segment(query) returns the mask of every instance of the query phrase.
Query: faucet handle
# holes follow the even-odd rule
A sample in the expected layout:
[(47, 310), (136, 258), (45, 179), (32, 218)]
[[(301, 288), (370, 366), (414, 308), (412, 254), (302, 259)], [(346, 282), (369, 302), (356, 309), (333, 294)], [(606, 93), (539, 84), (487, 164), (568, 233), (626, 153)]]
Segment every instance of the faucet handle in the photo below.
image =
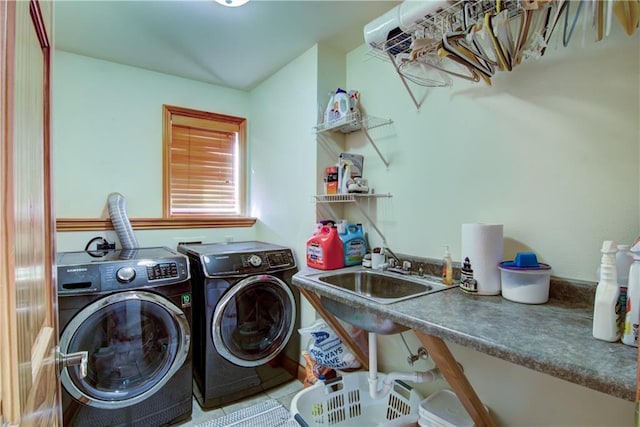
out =
[(402, 269), (406, 271), (410, 270), (412, 265), (410, 261), (406, 260), (402, 262)]
[(390, 268), (391, 267), (396, 267), (396, 262), (395, 258), (389, 257), (391, 258), (388, 258), (387, 262)]

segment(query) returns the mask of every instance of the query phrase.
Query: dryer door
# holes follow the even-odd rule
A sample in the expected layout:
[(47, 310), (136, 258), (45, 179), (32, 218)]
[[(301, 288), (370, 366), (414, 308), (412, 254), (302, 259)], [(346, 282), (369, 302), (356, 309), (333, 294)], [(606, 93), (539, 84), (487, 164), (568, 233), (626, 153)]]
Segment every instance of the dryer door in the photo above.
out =
[(112, 409), (130, 406), (146, 399), (163, 386), (184, 363), (189, 352), (191, 336), (188, 320), (182, 310), (165, 298), (153, 293), (141, 291), (128, 291), (112, 294), (96, 301), (82, 309), (67, 325), (61, 336), (60, 347), (63, 353), (88, 351), (88, 368), (86, 377), (82, 377), (78, 367), (65, 367), (60, 375), (64, 387), (71, 396), (89, 406)]
[(288, 285), (277, 277), (265, 274), (248, 277), (239, 282), (226, 292), (216, 306), (211, 327), (213, 343), (218, 354), (236, 365), (247, 367), (254, 367), (263, 365), (276, 357), (289, 341), (295, 325), (296, 306), (294, 297)]

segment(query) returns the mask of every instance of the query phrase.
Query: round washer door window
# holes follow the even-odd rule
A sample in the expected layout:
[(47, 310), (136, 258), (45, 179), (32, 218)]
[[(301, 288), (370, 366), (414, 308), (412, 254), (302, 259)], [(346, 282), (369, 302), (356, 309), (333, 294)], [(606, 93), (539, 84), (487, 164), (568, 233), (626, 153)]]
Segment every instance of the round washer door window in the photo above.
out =
[(147, 398), (161, 388), (183, 364), (189, 352), (191, 337), (189, 323), (182, 310), (165, 298), (153, 293), (138, 291), (127, 291), (113, 294), (94, 302), (81, 310), (65, 328), (60, 341), (60, 350), (64, 353), (88, 351), (87, 376), (82, 378), (79, 367), (66, 367), (61, 374), (62, 384), (70, 395), (89, 406), (112, 409), (130, 406)]
[(256, 275), (247, 278), (232, 286), (218, 302), (214, 314), (211, 327), (213, 343), (217, 353), (238, 366), (251, 367), (263, 365), (276, 357), (289, 341), (294, 328), (296, 309), (295, 299), (288, 285), (276, 277), (269, 275)]

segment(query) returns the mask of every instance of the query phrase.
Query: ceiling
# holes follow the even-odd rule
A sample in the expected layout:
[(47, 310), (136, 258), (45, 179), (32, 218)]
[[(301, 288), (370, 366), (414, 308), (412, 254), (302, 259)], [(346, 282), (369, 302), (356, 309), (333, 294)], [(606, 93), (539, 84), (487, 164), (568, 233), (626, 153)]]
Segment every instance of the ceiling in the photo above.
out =
[(233, 8), (224, 7), (211, 0), (185, 1), (171, 0), (117, 1), (55, 1), (55, 48), (60, 50), (200, 81), (243, 90), (250, 90), (318, 42), (323, 42), (345, 53), (364, 43), (363, 28), (365, 24), (397, 5), (399, 1), (342, 1), (326, 0), (322, 1), (300, 0), (291, 1), (253, 0), (244, 6)]

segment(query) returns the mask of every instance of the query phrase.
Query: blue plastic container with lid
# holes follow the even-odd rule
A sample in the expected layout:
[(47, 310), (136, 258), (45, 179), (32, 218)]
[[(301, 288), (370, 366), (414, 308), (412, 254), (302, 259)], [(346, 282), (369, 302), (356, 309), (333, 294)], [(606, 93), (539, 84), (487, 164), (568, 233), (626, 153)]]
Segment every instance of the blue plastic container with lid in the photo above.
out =
[(502, 296), (506, 299), (516, 302), (528, 304), (542, 304), (547, 302), (549, 298), (549, 290), (551, 271), (551, 267), (547, 264), (538, 262), (536, 254), (531, 252), (519, 252), (513, 261), (509, 261), (501, 262), (498, 266), (501, 273), (501, 287)]
[(347, 224), (342, 227), (338, 224), (339, 236), (343, 243), (344, 261), (345, 266), (360, 265), (367, 249), (363, 231), (362, 224)]

